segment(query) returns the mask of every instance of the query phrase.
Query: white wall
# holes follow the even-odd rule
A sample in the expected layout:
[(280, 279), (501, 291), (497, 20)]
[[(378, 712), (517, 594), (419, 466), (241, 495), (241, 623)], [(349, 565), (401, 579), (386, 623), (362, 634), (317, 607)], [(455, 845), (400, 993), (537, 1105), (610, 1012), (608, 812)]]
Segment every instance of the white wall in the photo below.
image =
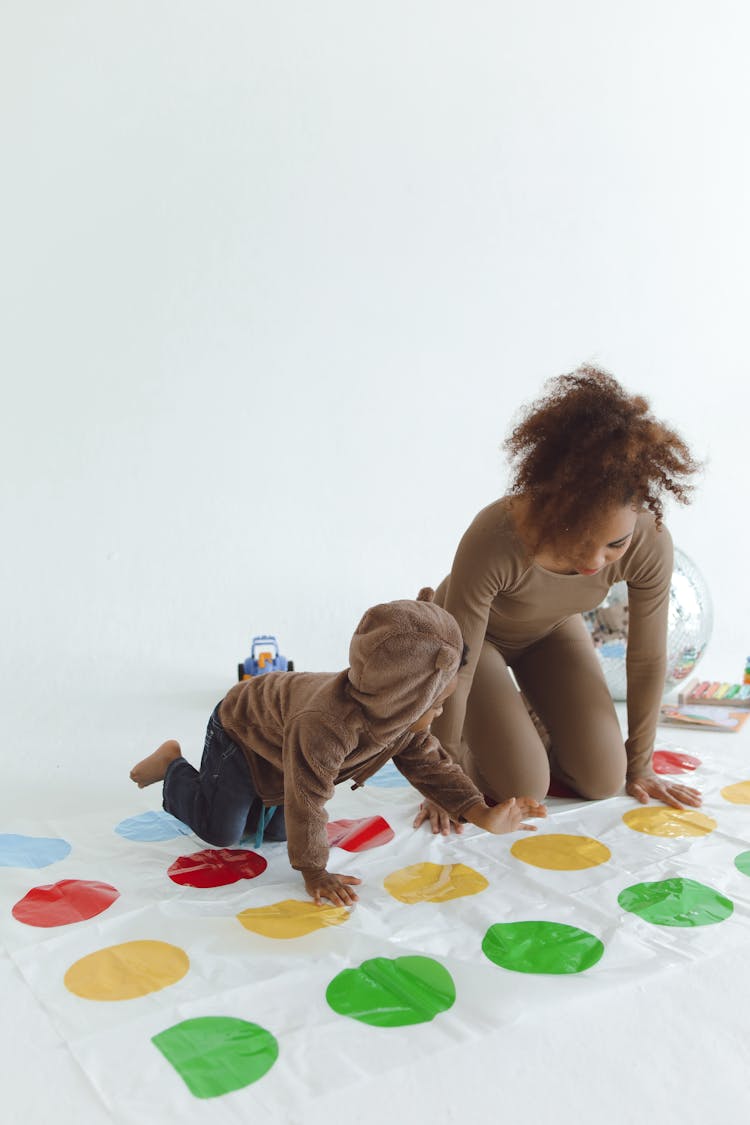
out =
[[(224, 690), (254, 631), (274, 630), (300, 668), (343, 667), (351, 629), (366, 605), (442, 578), (461, 532), (478, 509), (504, 489), (500, 446), (515, 412), (551, 376), (593, 359), (651, 400), (710, 461), (695, 504), (669, 518), (677, 541), (703, 569), (716, 595), (716, 632), (705, 671), (735, 677), (750, 646), (747, 503), (749, 181), (747, 43), (750, 20), (745, 0), (565, 0), (318, 2), (5, 0), (0, 37), (2, 358), (2, 598), (7, 646), (0, 670), (16, 732), (46, 717), (48, 731), (77, 732), (82, 758), (112, 720), (128, 746), (157, 733), (138, 718), (165, 699), (164, 722), (187, 708), (201, 713)], [(110, 701), (90, 728), (80, 722), (96, 700)]]

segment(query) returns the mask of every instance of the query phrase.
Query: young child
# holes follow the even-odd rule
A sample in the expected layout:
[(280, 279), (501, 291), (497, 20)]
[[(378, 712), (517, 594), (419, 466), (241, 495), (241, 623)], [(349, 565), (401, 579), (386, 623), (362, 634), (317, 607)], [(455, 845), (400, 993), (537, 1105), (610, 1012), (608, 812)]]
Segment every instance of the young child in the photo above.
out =
[(287, 839), (290, 864), (302, 874), (307, 891), (315, 901), (347, 906), (357, 901), (357, 877), (329, 873), (325, 804), (333, 796), (335, 784), (351, 779), (356, 789), (392, 758), (399, 771), (427, 798), (464, 820), (496, 834), (534, 827), (521, 822), (525, 816), (545, 817), (545, 808), (532, 798), (513, 798), (491, 809), (461, 768), (450, 760), (429, 729), (456, 686), (458, 670), (464, 659), (464, 643), (456, 619), (433, 602), (433, 591), (425, 588), (415, 600), (400, 600), (371, 607), (361, 619), (350, 645), (350, 668), (337, 674), (284, 672), (270, 673), (236, 684), (219, 704), (209, 720), (200, 772), (183, 759), (178, 742), (170, 739), (132, 769), (130, 777), (141, 787), (163, 780), (163, 807), (190, 827), (200, 838), (218, 847), (235, 846), (258, 819), (260, 841), (268, 819), (268, 838)]

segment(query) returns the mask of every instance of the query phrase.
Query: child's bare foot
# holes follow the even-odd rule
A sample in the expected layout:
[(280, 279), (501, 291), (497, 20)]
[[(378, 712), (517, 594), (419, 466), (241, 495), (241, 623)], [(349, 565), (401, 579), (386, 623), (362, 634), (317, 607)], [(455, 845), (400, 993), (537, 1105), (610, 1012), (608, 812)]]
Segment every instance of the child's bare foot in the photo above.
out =
[(175, 740), (167, 740), (151, 754), (136, 765), (130, 772), (130, 778), (141, 788), (162, 780), (165, 776), (170, 763), (181, 756), (180, 744)]

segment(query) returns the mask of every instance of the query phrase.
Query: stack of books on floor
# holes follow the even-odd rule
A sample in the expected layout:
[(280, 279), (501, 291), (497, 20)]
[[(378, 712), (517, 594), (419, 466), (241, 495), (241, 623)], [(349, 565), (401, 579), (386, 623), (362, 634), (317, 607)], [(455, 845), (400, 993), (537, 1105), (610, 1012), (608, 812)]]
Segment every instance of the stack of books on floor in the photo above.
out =
[(742, 727), (750, 714), (750, 684), (734, 684), (726, 682), (693, 679), (679, 694), (677, 704), (664, 703), (660, 710), (659, 724), (717, 731), (736, 732)]

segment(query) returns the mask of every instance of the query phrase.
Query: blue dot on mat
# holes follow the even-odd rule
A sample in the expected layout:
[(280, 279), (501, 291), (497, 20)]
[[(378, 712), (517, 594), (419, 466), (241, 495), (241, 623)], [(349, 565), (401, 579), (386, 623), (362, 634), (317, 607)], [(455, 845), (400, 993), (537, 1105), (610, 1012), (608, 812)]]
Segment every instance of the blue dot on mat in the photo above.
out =
[(191, 830), (185, 824), (167, 812), (161, 811), (150, 811), (143, 814), (126, 819), (117, 824), (114, 830), (117, 834), (127, 839), (144, 842), (155, 842), (173, 839), (183, 835), (191, 835)]
[(609, 658), (624, 658), (626, 651), (626, 644), (622, 641), (607, 642), (597, 647), (600, 655)]
[(71, 844), (62, 838), (49, 838), (10, 834), (0, 834), (0, 867), (42, 868), (64, 859), (71, 851)]
[(383, 767), (367, 780), (367, 784), (388, 788), (403, 787), (408, 787), (410, 783), (407, 780), (398, 770), (391, 760)]

